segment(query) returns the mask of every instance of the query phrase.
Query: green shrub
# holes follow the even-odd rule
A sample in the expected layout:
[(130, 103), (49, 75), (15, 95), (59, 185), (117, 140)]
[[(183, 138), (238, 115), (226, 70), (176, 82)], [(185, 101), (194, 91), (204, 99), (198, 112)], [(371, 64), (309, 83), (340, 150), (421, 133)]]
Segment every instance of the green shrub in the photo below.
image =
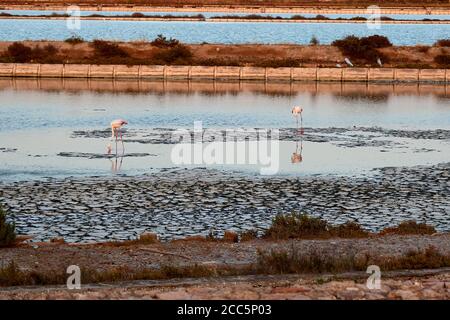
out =
[(317, 45), (319, 44), (319, 40), (315, 37), (317, 36), (313, 36), (310, 41), (310, 45)]
[(434, 44), (434, 46), (441, 47), (450, 47), (450, 39), (439, 39), (441, 40), (437, 40)]
[(367, 18), (359, 16), (357, 16), (349, 18), (349, 20), (362, 21), (368, 20), (367, 19)]
[(329, 228), (329, 232), (332, 237), (349, 238), (363, 238), (368, 236), (369, 232), (365, 230), (358, 224), (354, 222), (350, 221), (338, 226), (333, 226)]
[(185, 64), (189, 63), (193, 55), (190, 49), (186, 46), (180, 44), (173, 47), (165, 48), (167, 49), (162, 49), (154, 55), (154, 59), (162, 63), (169, 64)]
[(54, 45), (49, 44), (43, 47), (37, 46), (34, 49), (21, 43), (15, 42), (8, 47), (5, 55), (11, 62), (22, 63), (32, 62), (45, 63), (59, 63), (60, 59), (56, 55), (58, 54), (58, 50)]
[(423, 249), (411, 250), (401, 255), (385, 256), (375, 256), (367, 255), (363, 258), (359, 257), (353, 253), (345, 255), (335, 255), (326, 251), (314, 249), (308, 252), (292, 246), (291, 250), (287, 249), (258, 250), (257, 265), (257, 272), (265, 274), (314, 273), (352, 271), (357, 270), (361, 271), (366, 270), (367, 266), (372, 264), (377, 265), (383, 270), (406, 270), (417, 269), (444, 268), (450, 266), (450, 256), (441, 253), (435, 248), (431, 246)]
[(317, 14), (319, 15), (316, 15), (314, 19), (317, 20), (329, 20), (329, 18), (323, 15)]
[(256, 229), (249, 229), (251, 230), (246, 230), (240, 233), (240, 240), (241, 242), (250, 241), (258, 238), (258, 233)]
[(303, 238), (328, 236), (328, 226), (327, 222), (319, 218), (310, 217), (305, 214), (292, 213), (287, 215), (278, 215), (273, 219), (271, 227), (265, 232), (264, 236), (265, 238), (278, 239)]
[(161, 34), (159, 34), (151, 43), (151, 45), (161, 48), (170, 48), (178, 46), (180, 44), (179, 40), (175, 39), (172, 38), (168, 39)]
[(360, 38), (361, 43), (371, 48), (383, 48), (392, 46), (392, 44), (388, 38), (384, 36), (376, 35), (371, 35), (373, 36), (364, 37)]
[(289, 250), (284, 249), (265, 251), (259, 250), (257, 260), (257, 272), (265, 274), (281, 274), (304, 273), (313, 273), (334, 272), (351, 271), (356, 269), (356, 265), (353, 256), (332, 256), (318, 250), (314, 250), (306, 253), (302, 252), (297, 248), (294, 247)]
[(132, 17), (136, 17), (134, 18), (138, 17), (136, 18), (144, 17), (146, 16), (142, 13), (138, 12), (134, 12), (131, 16)]
[(450, 55), (448, 54), (440, 54), (442, 55), (438, 55), (434, 58), (434, 62), (438, 64), (439, 66), (449, 68), (450, 66)]
[(4, 247), (12, 245), (15, 241), (16, 237), (15, 226), (15, 224), (6, 221), (6, 214), (2, 208), (0, 206), (0, 247)]
[(32, 49), (29, 47), (23, 44), (18, 42), (14, 42), (14, 43), (8, 46), (6, 54), (8, 56), (11, 58), (12, 62), (22, 63), (31, 61), (32, 55)]
[(418, 234), (422, 235), (427, 234), (432, 234), (436, 233), (436, 231), (434, 227), (426, 224), (427, 223), (418, 223), (412, 220), (402, 222), (397, 226), (393, 227), (389, 227), (381, 231), (380, 234), (384, 235), (385, 234)]
[(83, 43), (84, 41), (84, 39), (79, 36), (71, 36), (71, 37), (64, 40), (65, 42), (73, 45)]
[(382, 58), (385, 62), (387, 58), (375, 49), (382, 48), (392, 46), (392, 44), (387, 37), (378, 35), (371, 36), (359, 38), (353, 35), (352, 35), (342, 39), (333, 41), (331, 45), (338, 47), (341, 52), (345, 55), (351, 58), (356, 59), (365, 60), (375, 64), (377, 58)]
[(304, 16), (300, 15), (293, 15), (289, 18), (292, 20), (305, 20), (306, 18)]

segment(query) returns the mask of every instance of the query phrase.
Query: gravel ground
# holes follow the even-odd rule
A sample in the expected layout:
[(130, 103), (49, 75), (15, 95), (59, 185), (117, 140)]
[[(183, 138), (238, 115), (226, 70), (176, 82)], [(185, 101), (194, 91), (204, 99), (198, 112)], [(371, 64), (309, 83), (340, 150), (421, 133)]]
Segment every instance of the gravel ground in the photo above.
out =
[(35, 289), (23, 288), (0, 290), (0, 300), (7, 299), (128, 299), (161, 299), (180, 300), (201, 299), (205, 300), (224, 299), (236, 299), (240, 300), (253, 299), (283, 299), (308, 300), (312, 299), (343, 300), (349, 300), (364, 299), (368, 300), (387, 299), (401, 299), (405, 300), (428, 299), (450, 299), (450, 271), (441, 274), (420, 277), (410, 276), (381, 279), (381, 289), (369, 289), (366, 284), (365, 279), (351, 280), (346, 279), (329, 281), (326, 277), (297, 276), (259, 277), (246, 277), (210, 280), (189, 280), (161, 283), (137, 282), (133, 284), (126, 284), (120, 287), (107, 285), (87, 288), (81, 288), (81, 290), (69, 290), (59, 287), (52, 287)]

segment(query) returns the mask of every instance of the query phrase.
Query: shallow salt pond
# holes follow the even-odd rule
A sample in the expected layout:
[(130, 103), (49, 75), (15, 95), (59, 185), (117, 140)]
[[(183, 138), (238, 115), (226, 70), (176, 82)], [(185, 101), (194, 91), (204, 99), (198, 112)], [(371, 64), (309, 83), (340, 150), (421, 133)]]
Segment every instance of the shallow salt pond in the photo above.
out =
[[(131, 90), (120, 90), (121, 82), (112, 84), (107, 81), (92, 81), (68, 88), (67, 83), (50, 80), (31, 81), (25, 80), (0, 82), (0, 117), (4, 123), (0, 130), (0, 181), (42, 179), (46, 177), (136, 175), (177, 167), (206, 167), (259, 175), (262, 167), (273, 167), (276, 175), (302, 176), (311, 175), (371, 175), (371, 169), (390, 166), (431, 165), (448, 161), (450, 153), (449, 133), (435, 133), (439, 129), (450, 130), (450, 105), (446, 86), (407, 86), (377, 85), (369, 87), (356, 84), (351, 88), (338, 85), (323, 86), (304, 84), (292, 85), (287, 92), (285, 83), (279, 91), (267, 84), (240, 85), (236, 91), (225, 84), (166, 83), (162, 90), (158, 89), (161, 83), (144, 83)], [(221, 139), (220, 133), (225, 129), (236, 130), (259, 128), (280, 129), (281, 141), (276, 141), (268, 152), (259, 154), (256, 164), (237, 164), (223, 161), (209, 166), (202, 159), (193, 164), (177, 162), (172, 153), (176, 145), (171, 140), (173, 130), (183, 128), (193, 131), (194, 121), (202, 121), (203, 129), (211, 129)], [(124, 118), (130, 122), (124, 135), (125, 145), (125, 157), (121, 157), (120, 143), (117, 157), (108, 158), (105, 154), (109, 140), (108, 124), (114, 118)], [(295, 132), (296, 123), (290, 112), (292, 105), (303, 105), (303, 134), (285, 134)], [(248, 152), (265, 146), (261, 141), (244, 142), (237, 143)], [(409, 136), (406, 132), (429, 132), (427, 137), (417, 135)], [(219, 150), (225, 146), (217, 141), (214, 145)], [(206, 140), (202, 148), (213, 146)], [(263, 157), (270, 151), (269, 161)]]

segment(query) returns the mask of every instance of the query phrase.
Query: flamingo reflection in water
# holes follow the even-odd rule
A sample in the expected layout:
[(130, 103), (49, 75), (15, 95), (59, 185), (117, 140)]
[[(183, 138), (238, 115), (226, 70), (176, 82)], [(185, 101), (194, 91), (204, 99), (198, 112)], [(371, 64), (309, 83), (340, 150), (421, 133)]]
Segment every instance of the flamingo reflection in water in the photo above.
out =
[(115, 155), (114, 158), (114, 160), (111, 156), (109, 159), (111, 163), (111, 171), (112, 173), (116, 173), (120, 171), (122, 166), (124, 156), (123, 154), (120, 156)]
[[(304, 132), (303, 127), (303, 123), (302, 114), (303, 110), (304, 109), (299, 106), (294, 106), (292, 109), (292, 115), (297, 118), (296, 119), (297, 125), (296, 135), (298, 135), (300, 139), (298, 140), (297, 138), (296, 141), (296, 149), (294, 153), (293, 153), (291, 157), (291, 161), (293, 164), (297, 163), (301, 163), (303, 160), (302, 154), (303, 150), (303, 134)], [(298, 117), (300, 117), (300, 129), (299, 126)], [(300, 147), (299, 144), (299, 140), (300, 140)]]

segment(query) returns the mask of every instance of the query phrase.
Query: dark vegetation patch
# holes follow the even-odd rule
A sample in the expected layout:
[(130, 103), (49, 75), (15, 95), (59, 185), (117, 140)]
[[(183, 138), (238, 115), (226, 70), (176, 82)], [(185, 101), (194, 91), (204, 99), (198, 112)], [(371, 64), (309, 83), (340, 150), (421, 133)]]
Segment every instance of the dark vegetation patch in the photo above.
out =
[[(245, 268), (235, 269), (227, 267), (220, 268), (208, 267), (195, 264), (187, 266), (180, 266), (164, 265), (159, 268), (151, 269), (145, 268), (134, 270), (127, 267), (116, 267), (104, 270), (98, 270), (87, 268), (81, 268), (81, 283), (85, 284), (90, 283), (98, 283), (140, 280), (159, 280), (179, 278), (195, 278), (221, 276), (248, 274), (252, 272)], [(0, 287), (13, 286), (44, 285), (56, 285), (65, 284), (68, 276), (64, 269), (58, 272), (39, 272), (38, 270), (28, 271), (21, 270), (15, 262), (12, 261), (8, 264), (0, 268)]]
[(6, 213), (0, 205), (0, 247), (6, 247), (11, 246), (15, 243), (16, 237), (15, 224), (6, 220), (7, 215), (6, 214)]
[[(170, 38), (160, 35), (150, 42), (137, 42), (130, 44), (101, 40), (87, 42), (79, 36), (74, 35), (63, 41), (74, 46), (86, 42), (87, 45), (82, 45), (69, 49), (64, 45), (60, 49), (51, 44), (45, 46), (39, 45), (26, 45), (20, 42), (13, 42), (0, 56), (0, 62), (27, 63), (54, 63), (93, 64), (103, 65), (112, 64), (135, 65), (187, 65), (210, 66), (247, 66), (272, 68), (313, 66), (320, 67), (336, 67), (336, 62), (345, 65), (340, 54), (337, 55), (334, 49), (324, 58), (305, 54), (300, 57), (291, 57), (287, 54), (274, 55), (268, 51), (267, 56), (260, 53), (257, 57), (250, 51), (226, 53), (228, 48), (224, 48), (223, 52), (216, 48), (218, 54), (206, 55), (200, 49), (198, 54), (194, 54), (192, 47), (181, 43), (178, 39)], [(440, 48), (440, 53), (435, 50), (429, 50), (431, 46), (417, 46), (409, 48), (411, 55), (403, 53), (398, 55), (394, 50), (379, 50), (393, 45), (387, 37), (376, 35), (359, 38), (355, 36), (349, 36), (343, 39), (337, 40), (332, 43), (345, 57), (350, 59), (354, 66), (384, 66), (402, 68), (448, 68), (450, 59), (446, 47)], [(313, 36), (309, 43), (313, 47), (319, 45), (319, 40)], [(445, 46), (447, 40), (439, 40), (434, 46)], [(429, 58), (423, 59), (423, 54), (430, 54)]]
[(450, 47), (450, 39), (440, 39), (435, 42), (434, 46), (439, 47)]
[(360, 256), (356, 254), (340, 255), (331, 255), (328, 253), (316, 251), (305, 253), (300, 251), (294, 247), (289, 250), (281, 250), (259, 251), (256, 269), (258, 273), (269, 274), (313, 273), (359, 271), (365, 271), (369, 265), (375, 265), (379, 266), (381, 270), (385, 271), (409, 269), (441, 268), (450, 266), (450, 256), (441, 254), (436, 248), (430, 246), (423, 250), (412, 250), (401, 256), (384, 257), (372, 256), (368, 255)]
[(342, 54), (356, 61), (367, 63), (373, 65), (377, 65), (377, 59), (382, 59), (385, 63), (389, 59), (377, 49), (393, 46), (387, 37), (378, 35), (374, 35), (360, 38), (356, 36), (352, 35), (344, 38), (344, 39), (332, 41), (332, 45), (338, 47)]
[(277, 240), (284, 239), (303, 239), (326, 238), (336, 237), (347, 238), (359, 238), (368, 236), (369, 232), (365, 230), (358, 224), (354, 222), (348, 222), (344, 224), (336, 226), (332, 226), (326, 221), (319, 218), (311, 217), (304, 214), (292, 213), (285, 215), (278, 215), (273, 219), (272, 224), (269, 229), (267, 229), (262, 238)]
[(397, 226), (393, 227), (389, 227), (385, 229), (380, 232), (381, 235), (392, 234), (408, 235), (414, 234), (423, 235), (427, 235), (433, 234), (437, 232), (433, 226), (428, 225), (424, 223), (418, 223), (414, 221), (411, 220), (402, 222)]
[(85, 42), (83, 38), (79, 36), (74, 36), (76, 35), (72, 36), (64, 40), (64, 42), (69, 43), (73, 45), (74, 45), (78, 44), (83, 43)]
[(446, 68), (450, 68), (450, 54), (442, 54), (435, 56), (434, 61), (435, 63), (441, 67)]
[(28, 63), (32, 62), (47, 63), (61, 63), (61, 60), (57, 56), (58, 50), (54, 45), (48, 44), (43, 47), (39, 46), (39, 45), (33, 48), (30, 47), (18, 42), (15, 42), (9, 46), (6, 51), (1, 58), (1, 62)]

